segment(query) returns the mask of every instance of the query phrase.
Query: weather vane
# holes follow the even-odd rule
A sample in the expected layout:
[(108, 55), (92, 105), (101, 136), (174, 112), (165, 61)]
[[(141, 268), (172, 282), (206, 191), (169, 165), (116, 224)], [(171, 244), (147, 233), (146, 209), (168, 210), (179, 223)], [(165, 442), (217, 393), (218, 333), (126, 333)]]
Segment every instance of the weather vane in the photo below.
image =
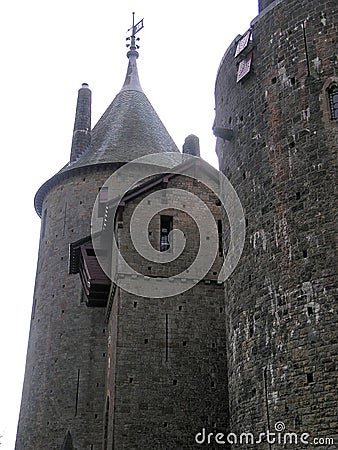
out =
[(126, 45), (131, 50), (137, 50), (139, 47), (139, 45), (136, 45), (136, 41), (140, 41), (140, 38), (135, 38), (135, 35), (144, 27), (143, 22), (144, 19), (141, 19), (140, 21), (135, 24), (135, 12), (133, 12), (133, 23), (132, 27), (127, 30), (128, 33), (131, 29), (132, 31), (131, 36), (127, 37), (126, 40), (129, 41)]

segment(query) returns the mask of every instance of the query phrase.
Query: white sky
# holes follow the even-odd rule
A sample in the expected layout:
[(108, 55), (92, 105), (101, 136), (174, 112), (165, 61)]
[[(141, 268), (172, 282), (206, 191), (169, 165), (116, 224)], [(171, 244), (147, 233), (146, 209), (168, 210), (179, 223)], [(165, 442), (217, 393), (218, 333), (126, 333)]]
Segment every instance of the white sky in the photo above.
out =
[(186, 136), (192, 133), (199, 136), (202, 157), (217, 167), (212, 126), (214, 118), (214, 87), (218, 66), (226, 49), (237, 34), (242, 34), (250, 27), (250, 22), (257, 14), (258, 0), (244, 0), (237, 2), (226, 0), (195, 1), (191, 0), (173, 0), (166, 2), (151, 0), (61, 0), (57, 2), (12, 0), (2, 3), (0, 16), (1, 62), (1, 102), (0, 106), (2, 175), (1, 180), (1, 191), (3, 209), (2, 230), (1, 298), (0, 309), (0, 430), (2, 449), (13, 450), (14, 446), (23, 379), (40, 229), (40, 220), (34, 211), (33, 200), (36, 190), (69, 160), (77, 93), (83, 82), (88, 82), (93, 93), (92, 120), (93, 126), (122, 86), (127, 66), (125, 39), (127, 30), (131, 25), (132, 11), (136, 11), (136, 22), (144, 17), (144, 28), (138, 35), (141, 39), (138, 66), (142, 88), (180, 149)]

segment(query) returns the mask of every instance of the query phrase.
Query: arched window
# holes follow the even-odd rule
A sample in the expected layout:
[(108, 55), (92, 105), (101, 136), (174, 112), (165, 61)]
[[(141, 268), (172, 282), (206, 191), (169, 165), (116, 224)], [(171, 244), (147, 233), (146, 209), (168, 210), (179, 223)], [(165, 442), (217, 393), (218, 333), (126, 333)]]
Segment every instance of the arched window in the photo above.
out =
[(338, 85), (333, 85), (328, 89), (328, 93), (330, 109), (331, 119), (336, 120), (334, 119), (338, 119)]

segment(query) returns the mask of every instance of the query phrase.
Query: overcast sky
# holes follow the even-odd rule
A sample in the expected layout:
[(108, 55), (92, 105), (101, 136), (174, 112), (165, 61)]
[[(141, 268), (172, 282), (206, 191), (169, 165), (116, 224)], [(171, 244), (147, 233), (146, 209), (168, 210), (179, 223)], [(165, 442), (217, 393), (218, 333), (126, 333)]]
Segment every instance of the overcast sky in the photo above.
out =
[(173, 0), (166, 2), (151, 0), (61, 0), (57, 2), (13, 0), (2, 3), (0, 18), (1, 58), (1, 149), (2, 243), (0, 329), (0, 432), (3, 450), (13, 450), (20, 403), (33, 292), (40, 226), (40, 220), (34, 211), (33, 200), (36, 190), (69, 160), (77, 92), (83, 82), (87, 82), (93, 92), (92, 121), (94, 125), (122, 86), (127, 66), (125, 41), (127, 29), (131, 26), (132, 11), (136, 11), (136, 21), (144, 17), (144, 28), (140, 33), (140, 54), (138, 65), (142, 88), (180, 149), (186, 136), (192, 133), (200, 137), (201, 156), (216, 167), (215, 140), (212, 131), (214, 116), (214, 86), (218, 66), (227, 47), (238, 34), (243, 34), (248, 28), (258, 9), (256, 0), (244, 0), (237, 2), (226, 0), (195, 1), (191, 0)]

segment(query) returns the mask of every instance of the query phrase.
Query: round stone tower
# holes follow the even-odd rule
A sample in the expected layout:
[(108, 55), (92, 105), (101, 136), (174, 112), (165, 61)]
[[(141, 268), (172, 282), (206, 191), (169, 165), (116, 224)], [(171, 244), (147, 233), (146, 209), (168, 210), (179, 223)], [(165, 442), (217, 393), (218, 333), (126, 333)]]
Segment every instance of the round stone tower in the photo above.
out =
[(70, 162), (40, 188), (35, 196), (35, 208), (42, 220), (39, 253), (25, 375), (16, 444), (16, 450), (42, 450), (101, 449), (103, 437), (107, 340), (105, 313), (105, 308), (89, 307), (80, 278), (72, 267), (71, 250), (75, 244), (88, 241), (91, 232), (90, 226), (93, 207), (100, 189), (112, 172), (126, 162), (147, 154), (179, 151), (140, 86), (136, 65), (137, 51), (131, 48), (128, 54), (129, 61), (126, 79), (122, 88), (91, 132), (90, 125), (91, 92), (85, 83), (79, 91)]
[[(231, 432), (251, 432), (258, 438), (259, 432), (285, 431), (310, 434), (309, 443), (316, 437), (333, 438), (337, 432), (337, 306), (334, 296), (336, 255), (334, 248), (335, 170), (338, 129), (337, 26), (337, 9), (331, 0), (309, 0), (303, 3), (296, 0), (262, 1), (260, 5), (260, 14), (254, 19), (248, 32), (236, 38), (226, 51), (218, 71), (215, 90), (216, 110), (214, 133), (217, 137), (217, 152), (222, 172), (230, 179), (240, 197), (246, 216), (246, 245), (239, 264), (226, 284), (228, 366)], [(277, 448), (263, 440), (259, 448)], [(293, 448), (309, 448), (299, 442)]]

